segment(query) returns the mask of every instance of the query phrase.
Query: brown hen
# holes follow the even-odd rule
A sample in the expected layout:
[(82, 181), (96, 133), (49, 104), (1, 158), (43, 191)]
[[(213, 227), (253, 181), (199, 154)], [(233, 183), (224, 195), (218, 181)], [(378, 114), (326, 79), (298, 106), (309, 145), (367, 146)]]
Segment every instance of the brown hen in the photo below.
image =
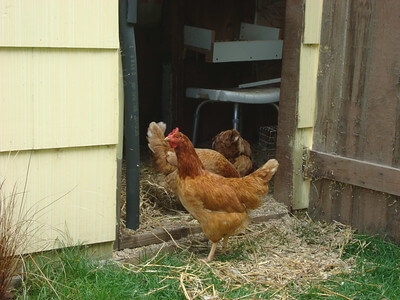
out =
[(253, 169), (253, 165), (251, 157), (251, 148), (249, 143), (244, 139), (243, 139), (238, 131), (234, 129), (230, 130), (227, 130), (220, 133), (213, 138), (212, 148), (220, 153), (226, 157), (235, 167), (239, 172), (240, 176), (244, 176), (250, 173)]
[(249, 222), (248, 210), (258, 208), (261, 204), (262, 200), (262, 196), (266, 194), (268, 190), (268, 183), (277, 170), (278, 166), (278, 162), (274, 159), (270, 160), (257, 170), (251, 174), (241, 178), (226, 178), (207, 171), (188, 137), (176, 129), (165, 139), (175, 151), (177, 159), (178, 174), (176, 184), (176, 192), (182, 204), (190, 213), (194, 218), (198, 220), (207, 238), (213, 242), (207, 261), (213, 260), (217, 244), (223, 238), (223, 249), (225, 250), (229, 236), (236, 234), (243, 230)]
[[(175, 150), (169, 146), (168, 142), (165, 141), (165, 134), (166, 124), (162, 122), (156, 123), (152, 121), (149, 125), (147, 133), (148, 145), (149, 149), (152, 151), (153, 165), (156, 170), (165, 176), (164, 186), (174, 193), (176, 189), (177, 169), (177, 164)], [(196, 149), (196, 153), (200, 158), (206, 170), (225, 177), (239, 177), (240, 175), (233, 165), (221, 154), (216, 151), (209, 149)]]

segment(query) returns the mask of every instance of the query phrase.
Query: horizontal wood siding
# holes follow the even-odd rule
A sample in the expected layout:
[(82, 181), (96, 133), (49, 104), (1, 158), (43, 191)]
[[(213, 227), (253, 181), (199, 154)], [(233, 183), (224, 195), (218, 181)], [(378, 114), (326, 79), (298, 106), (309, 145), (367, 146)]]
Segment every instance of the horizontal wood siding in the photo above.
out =
[[(313, 146), (314, 150), (394, 168), (399, 168), (400, 126), (399, 76), (400, 72), (400, 19), (398, 13), (400, 9), (400, 2), (395, 0), (383, 1), (348, 0), (344, 1), (324, 0), (318, 87), (318, 111)], [(336, 220), (351, 224), (363, 232), (380, 232), (400, 241), (400, 204), (399, 197), (365, 188), (329, 180), (321, 179), (313, 182), (311, 192), (311, 202), (310, 209), (315, 216), (328, 221)], [(373, 177), (373, 173), (364, 175)]]
[(110, 48), (119, 49), (118, 28), (118, 1), (112, 0), (2, 0), (0, 3), (0, 47), (50, 47), (73, 48)]
[[(69, 245), (80, 243), (90, 244), (115, 241), (116, 231), (117, 148), (120, 119), (119, 65), (118, 0), (5, 0), (0, 2), (0, 181), (6, 180), (5, 192), (10, 192), (11, 186), (17, 181), (19, 191), (23, 192), (23, 181), (29, 168), (24, 207), (34, 213), (32, 230), (33, 240), (27, 252), (57, 248), (62, 245), (53, 243), (58, 238)], [(31, 156), (30, 167), (28, 162)]]
[(118, 144), (118, 50), (106, 50), (90, 49), (84, 50), (33, 48), (0, 48), (0, 88), (1, 92), (0, 101), (0, 151), (70, 147), (93, 145)]
[(57, 248), (61, 246), (54, 243), (57, 238), (68, 244), (82, 242), (89, 244), (115, 240), (115, 210), (116, 166), (115, 162), (116, 152), (116, 146), (104, 146), (102, 147), (93, 147), (71, 148), (56, 150), (25, 151), (8, 153), (0, 153), (0, 173), (6, 183), (2, 190), (6, 195), (11, 192), (12, 186), (16, 183), (18, 192), (23, 193), (26, 175), (27, 181), (23, 205), (25, 211), (29, 211), (26, 216), (34, 218), (30, 231), (33, 235), (27, 252)]

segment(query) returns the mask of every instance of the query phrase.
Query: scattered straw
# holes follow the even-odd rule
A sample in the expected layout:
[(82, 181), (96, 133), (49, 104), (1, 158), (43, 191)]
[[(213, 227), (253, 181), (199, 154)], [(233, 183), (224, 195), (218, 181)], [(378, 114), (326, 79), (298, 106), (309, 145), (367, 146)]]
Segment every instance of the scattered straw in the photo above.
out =
[[(172, 271), (164, 275), (171, 279), (176, 279), (179, 283), (183, 280), (182, 290), (186, 290), (186, 299), (191, 299), (217, 296), (221, 298), (229, 291), (233, 291), (246, 285), (254, 289), (254, 294), (249, 293), (246, 297), (257, 297), (259, 293), (271, 292), (274, 298), (285, 298), (288, 294), (288, 290), (294, 287), (299, 291), (303, 291), (336, 274), (350, 272), (353, 265), (353, 259), (345, 260), (341, 257), (342, 248), (352, 240), (353, 234), (351, 228), (338, 223), (329, 224), (313, 221), (307, 217), (298, 218), (288, 215), (280, 219), (270, 221), (266, 223), (252, 224), (244, 234), (231, 237), (228, 246), (227, 256), (223, 256), (218, 247), (215, 261), (206, 264), (202, 259), (206, 257), (210, 246), (204, 238), (204, 234), (198, 234), (163, 244), (168, 246), (176, 244), (185, 251), (193, 253), (185, 266), (168, 268)], [(216, 278), (225, 283), (226, 292), (219, 293), (202, 279), (212, 272)], [(140, 265), (141, 271), (145, 271), (146, 268), (161, 268), (160, 264), (154, 263)], [(139, 251), (132, 249), (114, 253), (117, 259), (119, 255), (129, 257), (129, 251)], [(320, 291), (331, 296), (341, 297), (341, 295), (335, 295), (326, 290)]]
[[(127, 229), (125, 225), (126, 207), (126, 183), (124, 174), (125, 164), (123, 164), (123, 174), (121, 184), (121, 218), (120, 220), (121, 234), (126, 235), (146, 232), (157, 229), (163, 228), (166, 230), (182, 226), (189, 227), (198, 225), (198, 222), (190, 216), (180, 203), (176, 196), (171, 193), (164, 185), (164, 176), (157, 173), (150, 166), (145, 166), (141, 168), (140, 192), (140, 227), (136, 230)], [(264, 205), (257, 210), (251, 211), (250, 216), (255, 217), (281, 213), (287, 211), (283, 205), (273, 200), (271, 196), (267, 196), (264, 201)]]
[(140, 177), (140, 228), (136, 230), (127, 229), (125, 225), (126, 207), (126, 189), (125, 164), (123, 164), (121, 186), (121, 214), (120, 225), (122, 234), (132, 234), (151, 230), (162, 227), (169, 228), (173, 228), (178, 223), (187, 225), (196, 223), (183, 208), (179, 201), (164, 185), (164, 176), (157, 173), (150, 167), (145, 166), (141, 168)]
[[(328, 224), (312, 221), (307, 215), (297, 218), (288, 214), (283, 218), (269, 221), (265, 223), (251, 224), (244, 234), (231, 237), (229, 241), (227, 255), (223, 256), (218, 247), (215, 261), (206, 264), (202, 259), (207, 256), (210, 246), (202, 233), (188, 236), (188, 237), (162, 244), (164, 248), (179, 251), (189, 251), (194, 254), (194, 259), (190, 258), (186, 265), (182, 267), (172, 267), (160, 278), (160, 286), (164, 286), (163, 281), (167, 279), (176, 279), (187, 299), (215, 299), (224, 298), (226, 293), (233, 291), (245, 285), (250, 287), (255, 291), (243, 297), (257, 297), (259, 293), (271, 292), (271, 298), (287, 299), (291, 297), (288, 291), (294, 287), (301, 292), (336, 274), (350, 272), (353, 265), (353, 260), (343, 260), (342, 256), (344, 247), (353, 239), (353, 232), (350, 227), (337, 223)], [(130, 234), (162, 228), (167, 231), (171, 228), (182, 226), (198, 225), (197, 221), (192, 218), (187, 212), (180, 210), (175, 197), (169, 193), (162, 183), (163, 177), (153, 172), (151, 168), (143, 168), (142, 172), (141, 189), (141, 224), (139, 229), (135, 231), (124, 229), (122, 234)], [(285, 207), (267, 196), (261, 208), (251, 212), (251, 217), (262, 216), (287, 212)], [(135, 249), (126, 249), (116, 252), (114, 257), (118, 259), (128, 258), (148, 249), (155, 254), (161, 245), (153, 245)], [(212, 284), (208, 284), (204, 277), (209, 276), (210, 272), (217, 278), (225, 283), (225, 293), (218, 292)], [(151, 259), (152, 263), (131, 267), (132, 271), (149, 272), (161, 267)], [(340, 297), (327, 290), (321, 290), (325, 295)]]
[(185, 278), (186, 273), (181, 273), (180, 276), (180, 286), (182, 289), (186, 298), (186, 299), (191, 300), (192, 298), (189, 294), (187, 290), (186, 289), (184, 282), (186, 278)]

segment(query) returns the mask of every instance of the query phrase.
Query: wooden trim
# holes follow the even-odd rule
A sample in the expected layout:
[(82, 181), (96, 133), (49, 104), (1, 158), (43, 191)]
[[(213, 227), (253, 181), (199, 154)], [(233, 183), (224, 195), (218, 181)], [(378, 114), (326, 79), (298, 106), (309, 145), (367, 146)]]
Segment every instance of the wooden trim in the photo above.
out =
[(280, 166), (275, 178), (274, 198), (278, 201), (285, 204), (291, 208), (293, 199), (293, 174), (294, 170), (293, 161), (294, 142), (297, 126), (297, 109), (299, 89), (300, 49), (302, 45), (304, 10), (304, 0), (286, 0), (286, 6), (282, 68), (282, 76), (280, 100), (280, 106), (278, 126), (277, 149), (277, 156)]
[[(174, 228), (169, 230), (165, 229), (158, 229), (151, 232), (122, 237), (120, 239), (120, 249), (130, 248), (134, 248), (167, 242), (173, 239), (179, 239), (187, 236), (191, 234), (195, 234), (203, 232), (200, 226), (195, 226), (193, 227), (186, 227)], [(252, 223), (260, 223), (275, 219), (278, 219), (286, 215), (286, 213), (281, 213), (279, 214), (263, 216), (252, 218)]]
[(323, 5), (323, 0), (305, 0), (305, 22), (304, 35), (303, 44), (320, 44), (321, 28), (322, 13)]
[(166, 253), (171, 253), (177, 250), (177, 248), (175, 244), (169, 245), (170, 246), (165, 246), (165, 244), (159, 244), (159, 245), (155, 247), (151, 247), (151, 249), (141, 249), (136, 253), (129, 255), (129, 257), (123, 258), (116, 258), (115, 261), (126, 264), (136, 264), (140, 263), (144, 256), (145, 257), (152, 257), (156, 255), (160, 255)]
[(313, 179), (323, 178), (357, 186), (376, 191), (388, 193), (393, 195), (400, 196), (400, 169), (374, 163), (362, 161), (354, 159), (312, 150), (313, 151), (309, 151), (308, 160), (305, 166), (306, 167), (304, 171), (306, 175), (315, 178)]
[(302, 45), (300, 53), (300, 71), (298, 105), (298, 121), (297, 128), (313, 128), (315, 123), (316, 114), (317, 92), (317, 83), (320, 45)]
[(198, 226), (193, 227), (188, 227), (174, 228), (169, 230), (165, 229), (159, 229), (149, 232), (141, 234), (137, 234), (129, 236), (121, 237), (120, 245), (120, 249), (130, 248), (134, 248), (146, 246), (153, 244), (157, 244), (169, 241), (173, 239), (179, 239), (187, 236), (190, 234), (196, 234), (201, 232), (201, 228)]

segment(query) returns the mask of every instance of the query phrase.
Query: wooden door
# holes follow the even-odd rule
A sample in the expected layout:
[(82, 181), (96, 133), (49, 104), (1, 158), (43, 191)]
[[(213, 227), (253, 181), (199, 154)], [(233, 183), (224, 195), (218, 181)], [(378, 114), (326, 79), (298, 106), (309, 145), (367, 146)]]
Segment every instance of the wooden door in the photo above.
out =
[(311, 179), (309, 210), (313, 216), (326, 221), (336, 220), (353, 226), (362, 232), (383, 233), (400, 242), (400, 84), (400, 1), (396, 0), (381, 1), (351, 0), (324, 0), (317, 88), (317, 108), (312, 147), (306, 167), (306, 173)]
[[(336, 220), (353, 226), (363, 232), (382, 233), (400, 242), (400, 38), (400, 1), (394, 0), (326, 0), (322, 1), (306, 0), (286, 0), (286, 8), (280, 110), (278, 127), (277, 156), (280, 167), (275, 179), (274, 198), (294, 209), (308, 208), (309, 212), (316, 218), (328, 221)], [(310, 72), (313, 66), (314, 61), (318, 61), (315, 73)], [(316, 21), (319, 14), (321, 21), (319, 25)], [(307, 36), (311, 32), (315, 34)]]

